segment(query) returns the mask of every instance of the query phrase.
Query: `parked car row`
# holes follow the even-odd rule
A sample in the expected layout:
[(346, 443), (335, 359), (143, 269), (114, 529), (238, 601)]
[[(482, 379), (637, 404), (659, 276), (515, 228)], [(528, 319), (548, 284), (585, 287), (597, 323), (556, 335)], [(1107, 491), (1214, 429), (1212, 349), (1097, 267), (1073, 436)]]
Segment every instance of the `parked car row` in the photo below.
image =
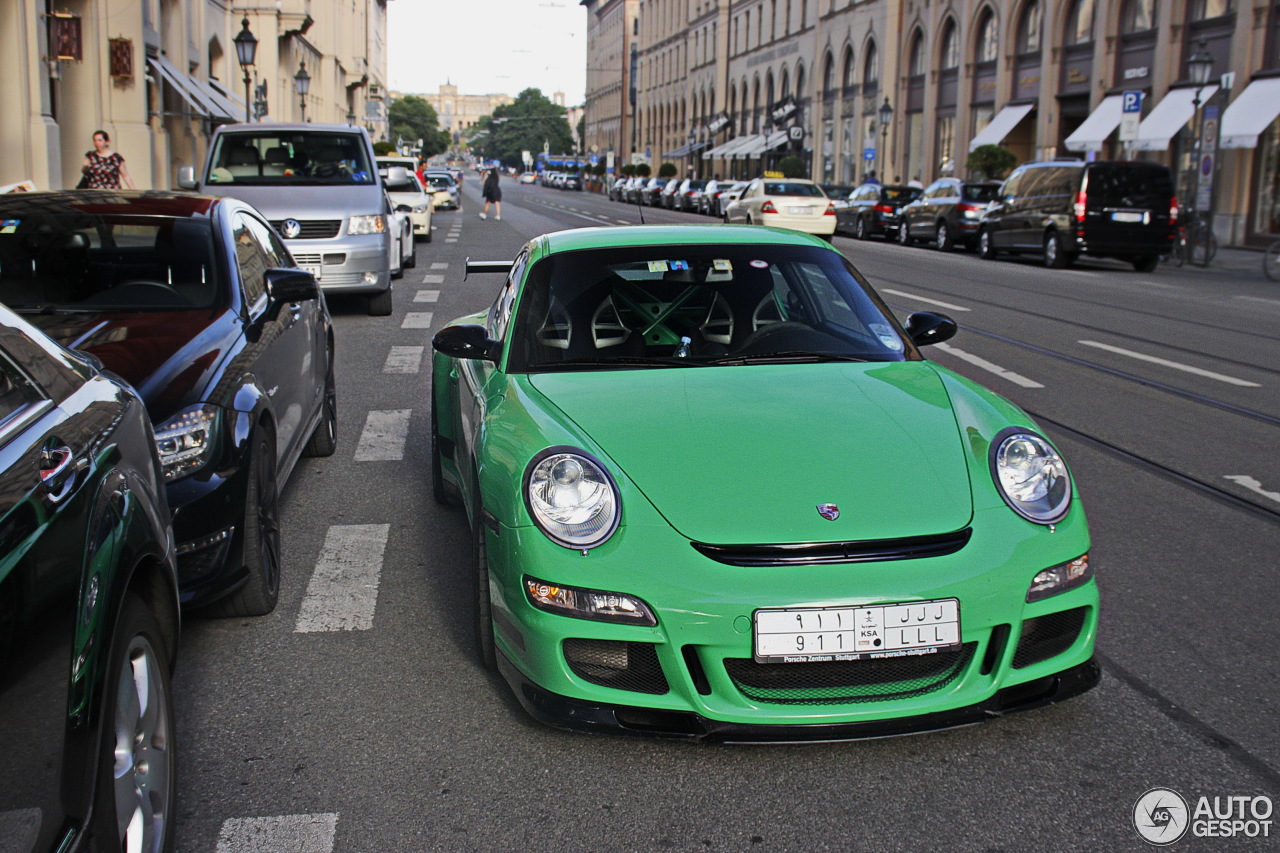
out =
[(579, 191), (583, 189), (582, 175), (573, 172), (553, 171), (545, 171), (540, 174), (539, 180), (542, 185), (564, 190), (575, 190)]

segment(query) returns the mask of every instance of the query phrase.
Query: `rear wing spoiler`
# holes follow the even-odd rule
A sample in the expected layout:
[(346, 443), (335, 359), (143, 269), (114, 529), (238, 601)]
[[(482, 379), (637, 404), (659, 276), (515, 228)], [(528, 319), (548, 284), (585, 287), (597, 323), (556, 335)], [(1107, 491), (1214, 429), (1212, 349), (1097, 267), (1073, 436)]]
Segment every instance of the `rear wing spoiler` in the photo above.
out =
[(489, 273), (508, 274), (512, 268), (515, 261), (473, 261), (468, 257), (465, 262), (464, 282), (471, 273), (480, 274)]

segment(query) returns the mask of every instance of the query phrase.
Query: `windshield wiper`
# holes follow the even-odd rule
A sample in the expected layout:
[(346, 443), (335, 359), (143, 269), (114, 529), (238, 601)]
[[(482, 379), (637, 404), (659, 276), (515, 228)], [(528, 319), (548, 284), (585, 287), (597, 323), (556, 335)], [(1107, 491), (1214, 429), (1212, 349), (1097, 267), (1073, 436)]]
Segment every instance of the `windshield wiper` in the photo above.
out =
[(617, 358), (575, 359), (560, 362), (544, 363), (534, 366), (539, 370), (553, 370), (565, 368), (590, 367), (610, 368), (617, 367), (633, 367), (656, 368), (703, 366), (707, 363), (680, 357), (615, 357)]
[(67, 315), (85, 313), (98, 313), (103, 309), (97, 308), (75, 308), (46, 304), (46, 305), (10, 307), (16, 314), (45, 315)]
[(870, 360), (864, 357), (840, 354), (805, 351), (778, 351), (743, 355), (733, 355), (712, 359), (708, 364), (719, 365), (744, 365), (778, 363), (815, 363), (838, 362), (866, 362)]

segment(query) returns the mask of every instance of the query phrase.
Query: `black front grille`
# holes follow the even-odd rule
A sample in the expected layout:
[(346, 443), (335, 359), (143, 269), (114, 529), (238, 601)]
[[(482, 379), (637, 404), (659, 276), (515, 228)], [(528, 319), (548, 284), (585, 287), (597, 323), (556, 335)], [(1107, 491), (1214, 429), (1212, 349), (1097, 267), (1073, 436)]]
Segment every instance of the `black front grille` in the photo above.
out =
[(720, 545), (696, 542), (690, 544), (705, 556), (724, 564), (748, 567), (835, 564), (916, 559), (948, 555), (957, 552), (967, 544), (972, 534), (971, 527), (949, 533), (890, 539), (816, 543), (740, 545)]
[(1088, 608), (1081, 607), (1025, 620), (1022, 625), (1021, 635), (1015, 651), (1012, 664), (1014, 668), (1025, 668), (1060, 654), (1072, 646), (1080, 634)]
[[(301, 228), (301, 232), (297, 235), (286, 239), (329, 239), (337, 236), (341, 228), (342, 220), (303, 220), (296, 220)], [(272, 220), (271, 224), (281, 236), (285, 236), (284, 224), (286, 220)]]
[(958, 649), (926, 655), (855, 661), (784, 664), (760, 664), (751, 659), (724, 659), (726, 671), (744, 696), (756, 702), (792, 705), (825, 705), (905, 699), (939, 690), (957, 679), (972, 660), (977, 644), (967, 643)]
[(581, 639), (566, 639), (563, 644), (563, 652), (570, 669), (579, 677), (593, 684), (617, 689), (650, 694), (666, 694), (669, 689), (653, 644)]

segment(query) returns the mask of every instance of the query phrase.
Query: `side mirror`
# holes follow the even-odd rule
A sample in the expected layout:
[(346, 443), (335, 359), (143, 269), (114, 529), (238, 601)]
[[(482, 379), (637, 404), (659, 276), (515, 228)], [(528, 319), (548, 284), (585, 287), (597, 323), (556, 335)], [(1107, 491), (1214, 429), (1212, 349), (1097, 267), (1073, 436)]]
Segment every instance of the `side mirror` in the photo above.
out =
[(434, 336), (432, 343), (434, 350), (452, 358), (485, 360), (496, 362), (500, 344), (488, 338), (486, 329), (482, 325), (472, 324), (459, 324), (445, 327)]
[(319, 298), (320, 288), (313, 274), (299, 269), (291, 268), (273, 268), (267, 270), (265, 274), (268, 291), (273, 301), (284, 303), (302, 301)]
[(940, 343), (950, 339), (957, 333), (958, 328), (956, 322), (945, 315), (931, 312), (918, 312), (910, 314), (907, 320), (905, 329), (912, 342), (918, 347)]
[(193, 190), (197, 189), (197, 184), (195, 176), (194, 167), (189, 165), (184, 165), (179, 168), (177, 175), (177, 186), (183, 189)]

